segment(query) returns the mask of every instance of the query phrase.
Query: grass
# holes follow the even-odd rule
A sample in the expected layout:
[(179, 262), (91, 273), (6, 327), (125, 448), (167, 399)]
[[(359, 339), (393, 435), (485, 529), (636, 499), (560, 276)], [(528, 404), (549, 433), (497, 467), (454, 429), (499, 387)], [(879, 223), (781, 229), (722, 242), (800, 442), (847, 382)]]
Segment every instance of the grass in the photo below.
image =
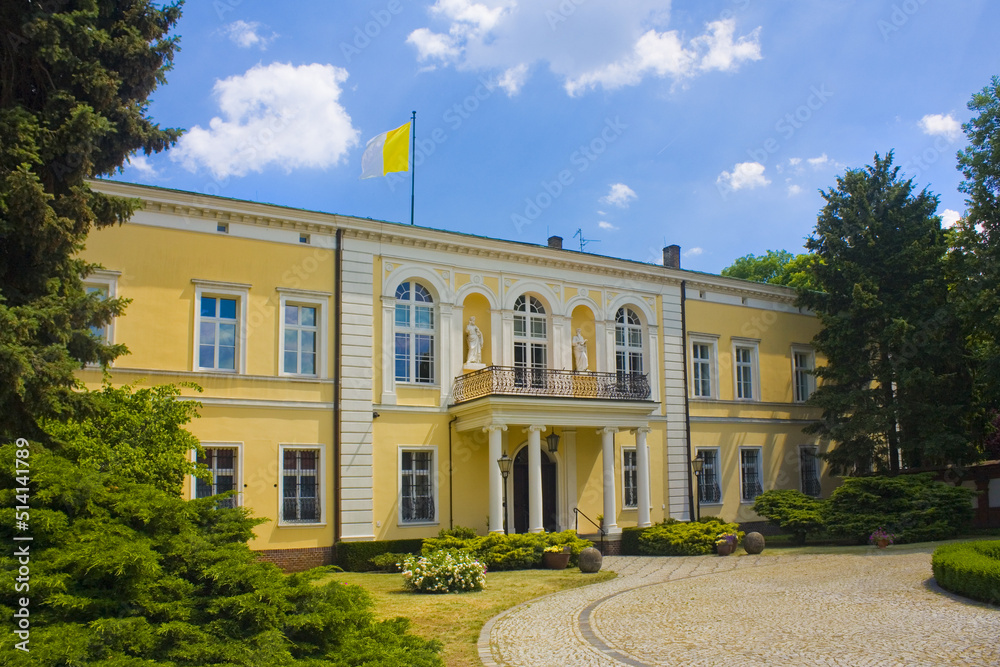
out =
[(397, 573), (338, 573), (331, 575), (330, 579), (360, 586), (369, 592), (375, 604), (375, 613), (380, 618), (406, 617), (412, 620), (411, 630), (420, 637), (440, 640), (443, 644), (442, 658), (448, 667), (481, 666), (477, 650), (477, 641), (482, 626), (491, 618), (509, 608), (528, 600), (547, 594), (608, 580), (617, 576), (612, 572), (604, 571), (591, 574), (582, 573), (576, 568), (563, 570), (523, 570), (487, 572), (487, 588), (479, 592), (448, 594), (422, 594), (409, 592), (404, 589), (401, 575)]

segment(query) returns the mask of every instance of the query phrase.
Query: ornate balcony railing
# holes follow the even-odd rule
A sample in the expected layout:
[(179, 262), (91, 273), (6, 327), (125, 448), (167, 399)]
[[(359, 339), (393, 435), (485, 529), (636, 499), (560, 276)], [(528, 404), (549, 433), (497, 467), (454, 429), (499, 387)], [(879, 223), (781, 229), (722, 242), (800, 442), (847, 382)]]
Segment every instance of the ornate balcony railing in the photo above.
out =
[(454, 402), (458, 403), (490, 395), (584, 398), (615, 400), (647, 400), (651, 396), (647, 375), (637, 373), (606, 373), (489, 366), (482, 369), (457, 377), (453, 389)]

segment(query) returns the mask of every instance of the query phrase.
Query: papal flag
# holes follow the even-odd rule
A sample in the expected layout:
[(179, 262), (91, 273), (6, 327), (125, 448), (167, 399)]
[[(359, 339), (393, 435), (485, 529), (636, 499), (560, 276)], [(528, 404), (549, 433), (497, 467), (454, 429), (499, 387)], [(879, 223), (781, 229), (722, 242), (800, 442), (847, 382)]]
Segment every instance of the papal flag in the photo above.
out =
[(362, 170), (361, 179), (383, 176), (391, 172), (408, 172), (410, 122), (390, 131), (377, 135), (368, 142), (362, 158)]

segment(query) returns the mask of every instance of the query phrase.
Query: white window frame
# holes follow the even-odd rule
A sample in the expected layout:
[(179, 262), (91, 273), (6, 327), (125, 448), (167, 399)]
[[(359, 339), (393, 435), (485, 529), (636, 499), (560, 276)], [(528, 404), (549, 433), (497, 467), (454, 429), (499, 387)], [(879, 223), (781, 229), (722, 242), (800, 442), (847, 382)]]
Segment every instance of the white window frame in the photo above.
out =
[[(760, 389), (759, 354), (759, 340), (733, 338), (731, 353), (733, 372), (733, 397), (734, 401), (757, 402), (761, 400)], [(739, 369), (741, 365), (737, 359), (737, 352), (740, 348), (750, 350), (750, 357), (749, 366), (751, 374), (750, 390), (752, 393), (750, 397), (740, 397)]]
[[(195, 286), (194, 311), (194, 324), (192, 340), (192, 370), (196, 372), (213, 372), (229, 374), (246, 374), (247, 315), (250, 284), (229, 283), (192, 279)], [(200, 366), (200, 352), (199, 348), (201, 324), (201, 301), (203, 297), (216, 298), (235, 298), (237, 302), (236, 368), (232, 370)]]
[[(327, 347), (328, 333), (327, 329), (329, 293), (309, 291), (278, 287), (279, 297), (279, 316), (278, 375), (286, 377), (298, 377), (323, 379), (327, 377)], [(316, 355), (316, 374), (293, 373), (285, 372), (284, 362), (285, 350), (285, 305), (312, 307), (316, 308), (316, 324), (317, 332)]]
[[(398, 500), (397, 523), (398, 527), (426, 526), (439, 524), (440, 507), (439, 496), (438, 447), (434, 446), (400, 445), (398, 449), (397, 460), (397, 496)], [(431, 496), (434, 506), (434, 517), (429, 520), (405, 520), (403, 514), (403, 455), (407, 452), (411, 453), (420, 452), (427, 452), (431, 453), (430, 480), (432, 488)]]
[(757, 483), (762, 494), (764, 490), (763, 481), (763, 473), (764, 467), (762, 447), (756, 447), (740, 447), (738, 464), (739, 468), (740, 486), (740, 500), (741, 504), (753, 504), (757, 496), (749, 499), (746, 498), (745, 482), (743, 470), (743, 462), (744, 452), (756, 452), (757, 456)]
[[(82, 281), (85, 290), (93, 288), (106, 290), (106, 299), (112, 299), (117, 298), (117, 285), (121, 272), (104, 270), (95, 270)], [(110, 321), (103, 326), (103, 336), (102, 341), (109, 346), (115, 344), (115, 322), (116, 318), (112, 317)], [(87, 367), (96, 367), (100, 364), (94, 363), (88, 363)]]
[[(718, 336), (712, 336), (704, 334), (689, 334), (687, 356), (689, 367), (690, 386), (688, 389), (690, 398), (708, 400), (717, 399), (719, 395), (718, 390), (719, 386), (718, 359)], [(710, 396), (702, 396), (695, 393), (695, 362), (693, 346), (697, 344), (709, 346), (709, 370)]]
[[(323, 444), (279, 444), (278, 453), (278, 501), (277, 514), (279, 527), (318, 527), (327, 525), (326, 501), (327, 491), (326, 448)], [(319, 520), (313, 521), (305, 521), (285, 520), (283, 511), (284, 503), (284, 455), (287, 450), (314, 450), (318, 452), (317, 471), (317, 490), (316, 495)]]
[[(237, 493), (233, 496), (236, 507), (243, 506), (243, 442), (201, 442), (202, 449), (235, 449), (234, 464), (235, 468), (234, 473), (234, 489)], [(197, 499), (197, 478), (192, 475), (190, 479), (190, 498)], [(197, 450), (191, 450), (191, 461), (197, 463)], [(215, 485), (214, 478), (211, 484)]]
[[(426, 388), (439, 387), (441, 382), (440, 353), (440, 341), (442, 331), (439, 296), (429, 287), (427, 282), (418, 277), (410, 277), (400, 282), (396, 289), (405, 282), (410, 284), (411, 300), (402, 300), (393, 296), (393, 304), (391, 318), (392, 326), (390, 342), (392, 353), (392, 375), (394, 384)], [(396, 377), (396, 336), (401, 333), (407, 335), (412, 344), (415, 335), (430, 335), (432, 339), (431, 380), (426, 382), (416, 380), (416, 356), (411, 348), (407, 379), (403, 380)], [(416, 305), (430, 306), (434, 326), (430, 329), (421, 329), (414, 326), (415, 319), (414, 314)], [(410, 326), (401, 328), (396, 323), (396, 308), (404, 303), (410, 310)], [(412, 299), (415, 283), (419, 285), (432, 296), (430, 303), (416, 301)]]
[(798, 385), (797, 374), (800, 370), (796, 364), (796, 355), (806, 355), (809, 366), (804, 370), (815, 371), (816, 365), (816, 357), (814, 349), (808, 346), (798, 345), (794, 345), (791, 350), (792, 384), (793, 402), (798, 403), (803, 403), (809, 399), (816, 388), (816, 379), (814, 374), (810, 372), (804, 374), (806, 386), (806, 398), (800, 398), (798, 390)]
[[(638, 310), (626, 304), (616, 310), (614, 323), (615, 335), (615, 367), (616, 373), (646, 374), (646, 358), (645, 344), (646, 340), (645, 325)], [(639, 336), (639, 346), (631, 346), (631, 333), (637, 331)], [(639, 370), (630, 367), (633, 354), (638, 354)], [(620, 311), (625, 311), (625, 323), (618, 322), (618, 315)], [(629, 312), (638, 320), (639, 324), (633, 324), (628, 321)], [(623, 355), (626, 368), (619, 368), (619, 354)], [(621, 329), (624, 333), (624, 344), (619, 344), (618, 334)]]
[[(637, 446), (622, 446), (620, 455), (621, 469), (622, 508), (628, 510), (638, 509), (638, 471)], [(636, 502), (629, 504), (627, 499), (628, 477), (629, 477), (626, 462), (626, 458), (629, 453), (633, 456), (632, 479), (632, 487)]]
[[(821, 461), (818, 455), (818, 447), (814, 445), (799, 445), (799, 490), (803, 493), (812, 497), (821, 497), (822, 493), (822, 487), (821, 478), (822, 474), (821, 465)], [(805, 471), (802, 465), (807, 455), (814, 458), (815, 482), (819, 491), (815, 494), (810, 494), (806, 492), (806, 480)]]
[(717, 501), (701, 500), (700, 486), (705, 477), (704, 471), (709, 468), (708, 463), (705, 464), (701, 478), (697, 480), (699, 487), (697, 491), (700, 505), (722, 505), (724, 501), (724, 487), (721, 481), (721, 451), (719, 447), (695, 447), (695, 454), (696, 457), (705, 452), (712, 452), (714, 455), (714, 472), (716, 484), (719, 489), (719, 498)]

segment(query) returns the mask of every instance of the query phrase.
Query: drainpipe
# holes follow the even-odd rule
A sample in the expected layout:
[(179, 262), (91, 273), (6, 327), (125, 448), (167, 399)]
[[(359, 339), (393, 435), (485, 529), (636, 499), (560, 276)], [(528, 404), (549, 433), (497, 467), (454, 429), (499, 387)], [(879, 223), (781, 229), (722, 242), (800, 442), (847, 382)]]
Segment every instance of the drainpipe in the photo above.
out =
[(453, 513), (453, 483), (454, 475), (453, 466), (452, 433), (452, 426), (458, 419), (457, 415), (448, 423), (448, 445), (449, 467), (449, 529), (454, 528)]
[(690, 387), (689, 383), (687, 357), (688, 352), (687, 343), (686, 310), (686, 280), (681, 280), (681, 316), (683, 351), (682, 357), (683, 365), (684, 391), (684, 404), (685, 408), (687, 463), (685, 465), (687, 471), (689, 503), (689, 521), (693, 520), (694, 504), (694, 491), (690, 466), (690, 462), (693, 458), (691, 442), (691, 426), (689, 396)]
[(341, 358), (342, 298), (343, 230), (338, 228), (336, 232), (336, 238), (334, 278), (334, 328), (333, 343), (334, 355), (333, 378), (333, 451), (334, 458), (333, 495), (336, 505), (334, 513), (333, 529), (334, 545), (340, 540), (342, 531), (341, 501)]

